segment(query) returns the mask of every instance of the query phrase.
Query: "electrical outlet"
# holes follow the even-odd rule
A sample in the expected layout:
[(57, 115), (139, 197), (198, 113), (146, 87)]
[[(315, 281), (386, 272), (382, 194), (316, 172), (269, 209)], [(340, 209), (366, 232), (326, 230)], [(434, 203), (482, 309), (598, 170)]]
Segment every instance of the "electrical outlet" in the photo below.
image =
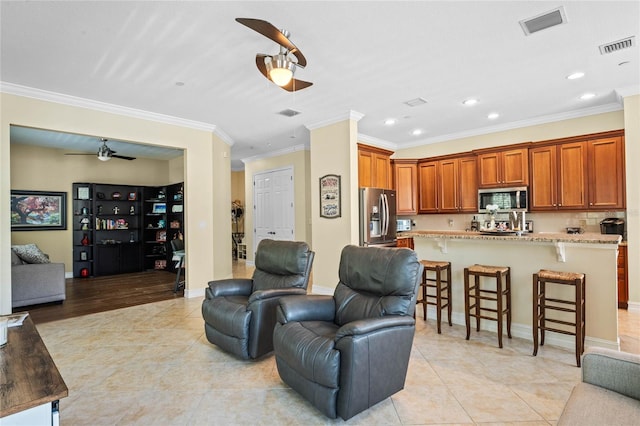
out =
[(449, 219), (448, 223), (450, 228), (452, 228), (454, 225), (454, 221), (453, 219)]

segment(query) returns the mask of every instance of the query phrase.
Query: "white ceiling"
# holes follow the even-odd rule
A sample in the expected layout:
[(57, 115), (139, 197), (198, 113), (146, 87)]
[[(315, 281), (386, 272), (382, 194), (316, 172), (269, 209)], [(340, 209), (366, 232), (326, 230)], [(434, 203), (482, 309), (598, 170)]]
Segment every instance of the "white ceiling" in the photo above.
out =
[[(234, 169), (243, 166), (240, 160), (309, 143), (309, 127), (357, 112), (363, 114), (358, 126), (362, 139), (396, 149), (557, 119), (621, 109), (620, 95), (640, 94), (640, 1), (471, 1), (290, 1), (113, 2), (1, 1), (1, 71), (2, 91), (37, 89), (203, 123), (214, 127), (232, 141), (231, 156)], [(255, 67), (255, 53), (276, 54), (278, 45), (235, 21), (236, 17), (260, 18), (291, 32), (290, 38), (307, 57), (308, 67), (296, 71), (296, 78), (313, 82), (314, 86), (294, 93), (285, 92), (265, 79)], [(551, 10), (563, 5), (568, 23), (526, 36), (518, 22)], [(601, 56), (598, 46), (635, 35), (634, 47)], [(96, 152), (98, 134), (76, 145), (60, 142), (67, 150)], [(121, 155), (154, 157), (149, 147), (142, 153), (109, 145)], [(428, 103), (410, 108), (404, 102), (422, 96)], [(277, 114), (285, 108), (302, 112), (293, 118)], [(472, 107), (462, 105), (462, 101), (473, 96), (480, 102)], [(565, 77), (578, 70), (586, 75), (575, 81)], [(399, 121), (395, 126), (384, 126), (383, 121), (391, 116)], [(578, 98), (586, 91), (597, 95), (586, 102)], [(500, 113), (499, 119), (487, 120), (490, 111)], [(420, 137), (410, 134), (416, 127), (425, 131)]]

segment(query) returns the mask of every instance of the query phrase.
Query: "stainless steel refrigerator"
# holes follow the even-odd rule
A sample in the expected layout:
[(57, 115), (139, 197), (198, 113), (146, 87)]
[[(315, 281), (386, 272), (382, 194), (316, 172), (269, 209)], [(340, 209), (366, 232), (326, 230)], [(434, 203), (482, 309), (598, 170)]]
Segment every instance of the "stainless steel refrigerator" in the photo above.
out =
[(378, 188), (360, 188), (359, 192), (360, 198), (359, 204), (360, 208), (360, 246), (390, 246), (395, 247), (397, 242), (396, 235), (396, 192), (393, 190), (389, 190)]

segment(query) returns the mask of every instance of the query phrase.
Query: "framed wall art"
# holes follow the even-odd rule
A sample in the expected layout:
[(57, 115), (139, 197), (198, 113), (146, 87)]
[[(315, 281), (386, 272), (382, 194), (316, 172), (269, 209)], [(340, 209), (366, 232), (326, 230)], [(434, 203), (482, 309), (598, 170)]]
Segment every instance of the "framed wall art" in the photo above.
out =
[(341, 187), (340, 176), (338, 175), (329, 174), (324, 176), (319, 179), (320, 191), (320, 216), (326, 218), (336, 218), (341, 217)]
[(67, 192), (29, 191), (11, 190), (11, 231), (17, 231), (48, 230), (64, 230), (67, 228), (66, 221), (66, 202)]

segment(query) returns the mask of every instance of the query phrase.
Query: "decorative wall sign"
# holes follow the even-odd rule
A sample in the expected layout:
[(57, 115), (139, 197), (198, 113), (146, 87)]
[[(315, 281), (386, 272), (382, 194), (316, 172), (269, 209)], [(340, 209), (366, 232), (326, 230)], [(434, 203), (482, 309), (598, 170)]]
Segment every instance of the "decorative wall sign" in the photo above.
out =
[(323, 176), (319, 179), (320, 189), (320, 216), (327, 218), (336, 218), (341, 217), (341, 187), (340, 176), (331, 174)]
[(25, 191), (11, 190), (11, 231), (50, 230), (66, 230), (66, 192), (32, 191)]

